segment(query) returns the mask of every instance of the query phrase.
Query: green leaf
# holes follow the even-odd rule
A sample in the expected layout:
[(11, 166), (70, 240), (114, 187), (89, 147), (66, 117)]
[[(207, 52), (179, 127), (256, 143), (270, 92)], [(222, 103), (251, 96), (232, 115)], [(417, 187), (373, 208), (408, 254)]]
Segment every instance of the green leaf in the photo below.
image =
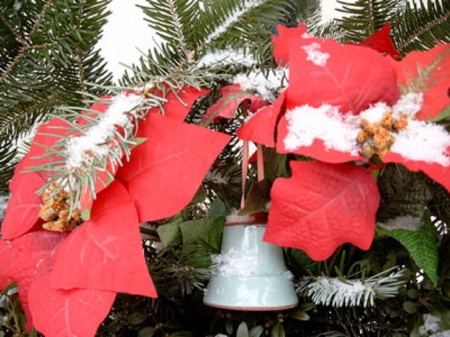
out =
[(139, 329), (138, 337), (152, 337), (156, 333), (156, 329), (153, 327), (146, 327), (140, 330)]
[(270, 201), (270, 190), (271, 186), (270, 182), (266, 179), (258, 182), (253, 182), (250, 188), (246, 202), (244, 207), (239, 213), (239, 215), (246, 215), (267, 210), (267, 205)]
[(277, 322), (273, 327), (271, 331), (271, 337), (285, 337), (285, 330), (283, 325), (279, 322)]
[(295, 319), (302, 321), (307, 321), (311, 318), (310, 317), (305, 311), (301, 310), (296, 310), (290, 313), (289, 312), (289, 316)]
[(418, 267), (424, 270), (436, 287), (437, 281), (437, 271), (439, 255), (437, 244), (437, 231), (431, 221), (430, 213), (426, 210), (422, 219), (420, 228), (416, 231), (412, 231), (399, 229), (387, 231), (387, 234), (398, 241), (408, 250)]
[(225, 217), (228, 215), (227, 207), (226, 206), (220, 198), (216, 198), (212, 203), (210, 208), (209, 211), (209, 216), (214, 219)]
[(264, 330), (263, 326), (259, 325), (255, 326), (250, 330), (250, 337), (260, 337)]
[(413, 314), (417, 312), (417, 309), (414, 303), (410, 301), (406, 301), (408, 302), (404, 302), (402, 306), (403, 306), (404, 311), (410, 314)]
[(135, 326), (137, 326), (143, 324), (147, 318), (147, 315), (143, 312), (134, 312), (128, 316), (127, 321), (130, 325)]
[(164, 225), (162, 225), (157, 228), (157, 232), (164, 246), (164, 247), (168, 247), (172, 245), (176, 245), (181, 243), (181, 232), (179, 226), (179, 222), (174, 221), (174, 222), (169, 223)]
[(239, 324), (236, 334), (236, 337), (249, 337), (249, 333), (247, 325), (245, 321), (244, 321)]

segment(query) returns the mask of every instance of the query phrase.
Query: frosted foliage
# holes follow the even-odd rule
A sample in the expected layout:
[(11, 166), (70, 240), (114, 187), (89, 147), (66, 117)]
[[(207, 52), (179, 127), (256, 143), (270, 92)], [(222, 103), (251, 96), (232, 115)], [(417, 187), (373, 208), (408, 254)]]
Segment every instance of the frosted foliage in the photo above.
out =
[(232, 248), (228, 252), (212, 256), (212, 261), (216, 266), (216, 271), (219, 275), (224, 276), (239, 276), (243, 277), (252, 275), (255, 272), (257, 264), (257, 257), (250, 252), (246, 252), (241, 250), (239, 252)]
[(4, 218), (4, 213), (6, 209), (9, 198), (9, 196), (1, 196), (0, 194), (0, 220)]
[(259, 0), (248, 0), (243, 3), (243, 8), (234, 10), (228, 17), (226, 17), (222, 24), (214, 31), (207, 37), (205, 43), (208, 44), (217, 37), (228, 30), (231, 25), (237, 21), (243, 15), (261, 3)]
[(257, 63), (253, 56), (249, 53), (247, 53), (243, 50), (237, 50), (227, 49), (225, 50), (221, 50), (210, 52), (202, 57), (197, 64), (197, 68), (216, 66), (238, 65), (243, 66), (250, 67)]
[(359, 129), (357, 118), (351, 115), (341, 115), (336, 107), (325, 104), (318, 108), (314, 108), (308, 105), (301, 106), (287, 112), (286, 117), (288, 124), (288, 133), (284, 140), (285, 147), (289, 150), (294, 150), (302, 146), (311, 146), (315, 138), (323, 140), (324, 144), (327, 149), (333, 149), (357, 155), (359, 151), (356, 141), (357, 134)]
[[(365, 285), (359, 280), (351, 282), (345, 283), (336, 278), (318, 277), (316, 282), (310, 284), (308, 294), (314, 302), (326, 305), (338, 306), (352, 306), (357, 305), (362, 302), (362, 299), (368, 300), (372, 305), (374, 299), (375, 293), (370, 285)], [(334, 296), (325, 296), (330, 292), (334, 294)]]
[(440, 328), (441, 317), (431, 314), (425, 314), (423, 315), (424, 323), (419, 329), (419, 335), (421, 336), (438, 337), (446, 337), (450, 336), (450, 330), (448, 330), (442, 331), (441, 326)]
[(266, 74), (258, 70), (254, 70), (249, 73), (236, 75), (233, 80), (233, 84), (239, 84), (243, 90), (255, 91), (265, 99), (269, 101), (274, 101), (276, 97), (274, 93), (278, 93), (284, 89), (287, 84), (288, 72), (288, 68), (279, 68)]
[(330, 56), (329, 54), (321, 52), (320, 49), (321, 45), (315, 42), (310, 45), (304, 46), (301, 48), (304, 49), (307, 54), (307, 59), (305, 60), (313, 62), (315, 65), (323, 67), (326, 65), (327, 61)]
[(141, 106), (143, 101), (142, 97), (137, 95), (132, 95), (121, 94), (112, 98), (111, 104), (105, 113), (101, 114), (98, 124), (88, 129), (84, 136), (70, 137), (67, 143), (67, 150), (69, 155), (66, 164), (69, 169), (78, 168), (84, 166), (89, 165), (94, 157), (102, 157), (106, 156), (109, 150), (107, 143), (113, 139), (113, 134), (117, 126), (121, 126), (125, 130), (125, 134), (129, 133), (133, 127), (130, 117), (136, 114), (136, 108)]

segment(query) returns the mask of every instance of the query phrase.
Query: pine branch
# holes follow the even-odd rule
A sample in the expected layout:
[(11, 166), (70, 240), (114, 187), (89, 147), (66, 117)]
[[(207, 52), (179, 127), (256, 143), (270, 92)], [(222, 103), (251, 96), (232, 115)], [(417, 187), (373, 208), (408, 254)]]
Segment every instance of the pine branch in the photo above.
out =
[(367, 37), (372, 35), (383, 27), (388, 22), (394, 21), (399, 17), (404, 6), (404, 2), (400, 2), (397, 0), (358, 0), (354, 2), (338, 0), (338, 3), (342, 5), (342, 9), (337, 9), (346, 15), (341, 19), (336, 20), (345, 34), (344, 41), (360, 42)]
[(375, 305), (375, 298), (383, 299), (382, 300), (396, 296), (407, 281), (407, 270), (394, 267), (364, 280), (358, 279), (347, 279), (324, 277), (306, 277), (301, 281), (296, 284), (296, 290), (299, 295), (309, 297), (315, 304), (329, 306), (338, 307), (361, 306), (366, 307)]
[(439, 42), (450, 42), (450, 2), (446, 0), (430, 1), (430, 0), (425, 3), (421, 0), (419, 6), (414, 2), (412, 6), (409, 1), (403, 15), (393, 22), (393, 26), (392, 35), (397, 49), (404, 54), (414, 50), (426, 50), (431, 48)]
[[(45, 120), (52, 113), (59, 113), (53, 109), (59, 105), (82, 106), (87, 93), (100, 93), (98, 88), (88, 85), (88, 83), (111, 84), (111, 75), (105, 68), (106, 64), (94, 48), (101, 35), (101, 30), (108, 14), (106, 6), (110, 0), (85, 0), (74, 3), (70, 0), (37, 0), (32, 2), (3, 1), (0, 5), (0, 71), (0, 143), (10, 142), (17, 147), (17, 140), (29, 131), (35, 123)], [(11, 175), (11, 170), (5, 168), (14, 163), (10, 161), (0, 168), (0, 189), (5, 187)], [(0, 154), (1, 158), (8, 158), (8, 149), (1, 147)]]

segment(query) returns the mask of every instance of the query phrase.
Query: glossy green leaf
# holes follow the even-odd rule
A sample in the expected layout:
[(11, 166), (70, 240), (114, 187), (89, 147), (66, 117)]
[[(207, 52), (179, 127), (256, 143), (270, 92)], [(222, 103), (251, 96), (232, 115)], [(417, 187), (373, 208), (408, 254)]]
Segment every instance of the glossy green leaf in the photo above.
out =
[(273, 327), (271, 331), (271, 337), (285, 337), (285, 330), (283, 325), (279, 322), (277, 322)]
[(147, 315), (143, 312), (134, 312), (127, 317), (127, 321), (130, 325), (135, 326), (143, 324), (147, 318)]
[(245, 321), (244, 321), (240, 323), (237, 329), (236, 336), (237, 337), (249, 337), (249, 334), (248, 327)]
[(140, 330), (139, 329), (138, 337), (152, 337), (156, 333), (156, 329), (153, 327), (146, 327)]
[(408, 250), (415, 262), (429, 277), (436, 287), (437, 281), (437, 271), (439, 256), (437, 245), (437, 231), (431, 221), (430, 215), (428, 211), (426, 211), (422, 219), (420, 228), (418, 230), (414, 231), (399, 229), (388, 231), (387, 234), (398, 241)]
[(170, 223), (163, 225), (162, 225), (157, 228), (157, 232), (162, 242), (165, 247), (168, 247), (172, 245), (176, 245), (181, 243), (181, 232), (179, 226), (179, 222), (170, 222)]
[(250, 328), (250, 337), (260, 337), (264, 330), (263, 326), (259, 325), (256, 325), (258, 326), (254, 326), (251, 330)]

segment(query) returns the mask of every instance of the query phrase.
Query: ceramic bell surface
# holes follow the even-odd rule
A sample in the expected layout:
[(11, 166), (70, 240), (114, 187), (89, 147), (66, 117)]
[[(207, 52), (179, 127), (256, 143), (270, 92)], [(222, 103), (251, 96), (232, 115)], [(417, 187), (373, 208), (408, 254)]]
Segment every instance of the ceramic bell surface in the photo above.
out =
[(226, 309), (257, 311), (284, 310), (297, 306), (298, 300), (291, 280), (292, 275), (285, 266), (282, 248), (262, 241), (265, 228), (265, 221), (253, 216), (247, 216), (233, 219), (228, 218), (224, 229), (222, 243), (221, 254), (213, 257), (213, 261), (216, 265), (215, 271), (208, 285), (204, 299), (204, 303), (209, 306)]

